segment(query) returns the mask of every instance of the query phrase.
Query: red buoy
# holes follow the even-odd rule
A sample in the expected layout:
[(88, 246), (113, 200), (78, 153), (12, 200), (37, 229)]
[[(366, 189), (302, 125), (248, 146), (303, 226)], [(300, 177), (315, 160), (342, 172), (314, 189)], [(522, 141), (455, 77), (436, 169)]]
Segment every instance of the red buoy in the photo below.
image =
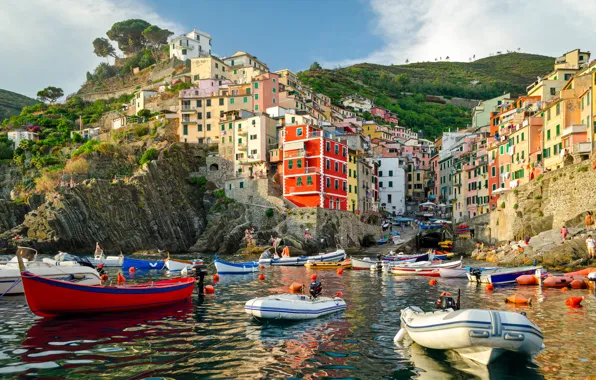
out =
[(117, 284), (122, 284), (126, 282), (126, 280), (124, 276), (123, 276), (121, 272), (119, 272), (117, 278)]
[(429, 281), (429, 285), (431, 286), (435, 286), (437, 284), (437, 280), (436, 279), (432, 279)]
[(341, 291), (336, 293), (336, 297), (342, 297), (343, 295), (343, 294)]
[(344, 270), (344, 268), (337, 268), (336, 272), (337, 272), (338, 275), (342, 275)]
[(263, 280), (265, 279), (265, 275), (261, 273), (260, 275), (259, 273), (258, 279), (262, 281)]
[(265, 266), (264, 265), (260, 265), (260, 269), (265, 269)]
[(108, 275), (106, 274), (104, 274), (100, 276), (100, 280), (103, 282), (107, 281), (108, 279)]
[(292, 283), (289, 288), (291, 294), (301, 293), (302, 292), (304, 288), (304, 284), (296, 283)]
[(315, 281), (317, 279), (317, 275), (315, 274), (314, 273), (311, 277), (311, 281)]
[(493, 291), (494, 289), (494, 285), (492, 283), (488, 283), (490, 284), (487, 284), (485, 288), (487, 292), (488, 291)]
[(218, 274), (214, 274), (213, 276), (213, 280), (214, 282), (218, 282), (220, 279), (219, 275)]
[(131, 274), (135, 272), (135, 267), (130, 267), (129, 269), (129, 273), (131, 273)]
[(572, 307), (582, 307), (581, 302), (583, 299), (584, 301), (584, 297), (569, 297), (565, 302), (566, 305)]
[(206, 285), (205, 288), (205, 293), (208, 294), (214, 294), (215, 290), (213, 286), (211, 285)]
[(570, 285), (572, 289), (583, 289), (587, 288), (587, 283), (582, 280), (576, 279), (571, 282)]

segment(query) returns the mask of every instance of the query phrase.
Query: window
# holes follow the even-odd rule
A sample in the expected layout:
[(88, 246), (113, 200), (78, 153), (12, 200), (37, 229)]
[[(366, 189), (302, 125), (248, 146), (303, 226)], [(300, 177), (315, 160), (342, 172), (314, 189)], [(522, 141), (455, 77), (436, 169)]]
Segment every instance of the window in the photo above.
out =
[(391, 170), (389, 170), (389, 174), (388, 175), (389, 177), (393, 177), (393, 171)]
[(335, 149), (334, 147), (335, 154), (339, 154), (339, 145), (337, 144), (335, 144)]
[(181, 53), (183, 54), (181, 55), (186, 55), (187, 53), (187, 49), (182, 49)]
[(231, 60), (231, 61), (230, 65), (233, 66), (234, 66), (234, 60)]
[(294, 161), (290, 160), (288, 162), (288, 169), (293, 169), (293, 162)]
[(349, 169), (349, 173), (348, 176), (351, 177), (352, 175), (352, 169)]
[(330, 170), (330, 160), (327, 159), (326, 162), (326, 169), (329, 170)]
[(330, 178), (326, 178), (326, 187), (329, 188), (330, 188), (331, 184), (330, 183)]
[(384, 172), (380, 171), (378, 173), (379, 178), (380, 177), (384, 176), (383, 175), (382, 173)]
[(203, 118), (203, 116), (202, 112), (198, 112), (198, 114), (197, 118), (200, 120), (204, 119)]
[(550, 140), (551, 138), (551, 131), (549, 130), (547, 130), (547, 140)]
[(276, 89), (274, 87), (272, 90), (273, 93), (276, 93)]
[(312, 182), (312, 178), (313, 177), (309, 176), (307, 178), (307, 185), (311, 185), (313, 184)]
[(334, 164), (334, 170), (337, 172), (339, 172), (339, 163), (336, 161)]
[[(229, 123), (229, 125), (228, 129), (233, 129), (233, 123)], [(238, 129), (241, 130), (242, 128), (242, 126), (240, 122), (238, 125)]]
[(220, 106), (224, 105), (224, 98), (219, 98), (219, 104)]
[(250, 95), (251, 93), (251, 89), (250, 88), (246, 88), (246, 95)]
[(495, 191), (496, 189), (496, 184), (493, 184), (492, 187), (492, 191)]
[(230, 134), (229, 139), (230, 144), (232, 141), (232, 137)]
[(334, 184), (334, 188), (337, 190), (339, 190), (339, 180), (335, 179)]
[(217, 63), (215, 63), (215, 68), (219, 68), (219, 64)]
[(342, 184), (343, 184), (342, 188), (343, 186), (343, 191), (347, 191), (347, 182), (343, 181)]
[(254, 89), (258, 89), (259, 88), (259, 84), (260, 83), (256, 82), (254, 84)]
[(556, 136), (559, 136), (560, 134), (560, 125), (557, 125), (556, 128)]
[(297, 179), (297, 186), (302, 186), (303, 184), (302, 179), (303, 178), (299, 177)]
[(295, 160), (297, 161), (297, 167), (298, 169), (302, 168), (302, 160), (300, 159)]
[(349, 193), (352, 193), (352, 185), (349, 185)]
[(243, 99), (243, 103), (247, 103), (248, 101), (248, 97), (245, 96)]
[(303, 134), (303, 129), (301, 128), (297, 128), (296, 131), (296, 135), (298, 136), (302, 136)]
[(258, 100), (259, 98), (259, 94), (255, 94), (254, 97), (255, 100)]
[(383, 182), (381, 182), (383, 181), (379, 182), (379, 187), (383, 188)]
[(224, 131), (225, 131), (225, 124), (222, 124), (221, 126), (221, 130)]
[(524, 134), (526, 133), (522, 132), (521, 137), (521, 141), (525, 141), (525, 137)]
[(239, 183), (239, 188), (242, 188), (240, 189), (244, 188), (244, 183), (242, 182)]
[(186, 135), (184, 136), (188, 135), (188, 127), (189, 126), (185, 125), (183, 127), (183, 135)]
[(255, 111), (258, 111), (259, 110), (259, 106), (257, 105), (255, 105)]
[(550, 120), (551, 118), (551, 112), (550, 107), (547, 111), (547, 120)]
[(211, 124), (206, 124), (206, 129), (207, 131), (211, 131)]
[(329, 147), (331, 146), (329, 141), (327, 141), (326, 144), (326, 151), (329, 152), (330, 152), (331, 148)]
[(202, 107), (202, 100), (200, 99), (196, 101), (196, 106), (198, 107)]
[(393, 186), (393, 182), (391, 181), (389, 181), (389, 183), (388, 187), (392, 188)]
[(234, 98), (230, 98), (230, 104), (234, 104), (235, 99)]
[(347, 165), (345, 164), (343, 164), (343, 173), (346, 174), (347, 169)]
[[(556, 112), (555, 112), (557, 116), (560, 114), (560, 103), (557, 103), (556, 106)], [(549, 120), (550, 118), (550, 109), (549, 111)]]
[(209, 107), (211, 106), (211, 99), (207, 99), (206, 102), (206, 106)]

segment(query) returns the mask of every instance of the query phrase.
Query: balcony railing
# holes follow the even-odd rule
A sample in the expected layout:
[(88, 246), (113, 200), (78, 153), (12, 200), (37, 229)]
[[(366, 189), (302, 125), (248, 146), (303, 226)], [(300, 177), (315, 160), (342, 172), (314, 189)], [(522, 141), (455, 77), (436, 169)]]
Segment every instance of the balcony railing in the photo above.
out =
[(576, 154), (579, 153), (588, 153), (588, 154), (592, 152), (592, 143), (590, 142), (585, 142), (581, 143), (578, 143), (573, 145), (571, 151), (571, 152)]
[(316, 167), (311, 167), (297, 168), (293, 167), (295, 168), (289, 169), (287, 170), (292, 172), (290, 173), (285, 173), (288, 174), (319, 174), (321, 173), (320, 168)]
[(586, 126), (582, 124), (577, 124), (579, 125), (572, 125), (568, 127), (563, 130), (562, 137), (577, 133), (585, 133), (587, 130)]
[(305, 149), (297, 149), (299, 150), (288, 151), (284, 151), (284, 158), (291, 158), (302, 157), (306, 156), (306, 153)]

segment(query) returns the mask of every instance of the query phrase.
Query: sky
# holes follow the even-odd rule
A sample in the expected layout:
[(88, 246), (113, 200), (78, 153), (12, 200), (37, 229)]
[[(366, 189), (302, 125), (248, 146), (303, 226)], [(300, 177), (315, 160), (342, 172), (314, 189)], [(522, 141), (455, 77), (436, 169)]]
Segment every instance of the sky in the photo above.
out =
[(97, 37), (104, 37), (113, 23), (132, 18), (140, 18), (181, 35), (196, 28), (212, 35), (212, 52), (220, 56), (228, 56), (239, 50), (251, 53), (266, 63), (273, 71), (286, 68), (296, 71), (307, 69), (314, 60), (330, 69), (363, 62), (390, 64), (433, 60), (449, 56), (451, 61), (467, 61), (474, 55), (477, 59), (508, 50), (556, 56), (576, 48), (590, 51), (596, 34), (592, 24), (596, 17), (596, 1), (575, 0), (348, 0), (27, 0), (3, 0), (0, 4), (0, 32), (4, 37), (0, 62), (0, 88), (34, 97), (37, 91), (49, 85), (63, 88), (66, 95), (75, 92), (85, 82), (85, 75), (105, 59), (93, 55), (92, 41)]

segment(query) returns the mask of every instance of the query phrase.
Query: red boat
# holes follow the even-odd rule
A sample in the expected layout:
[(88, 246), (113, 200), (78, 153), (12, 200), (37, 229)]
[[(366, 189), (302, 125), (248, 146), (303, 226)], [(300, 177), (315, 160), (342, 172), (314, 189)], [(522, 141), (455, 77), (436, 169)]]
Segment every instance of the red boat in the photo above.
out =
[(27, 302), (32, 312), (38, 316), (47, 317), (53, 317), (63, 315), (75, 315), (80, 314), (117, 312), (159, 307), (181, 301), (190, 298), (195, 284), (195, 279), (191, 277), (170, 279), (146, 283), (115, 286), (98, 286), (82, 285), (70, 282), (40, 277), (26, 271), (21, 274)]

